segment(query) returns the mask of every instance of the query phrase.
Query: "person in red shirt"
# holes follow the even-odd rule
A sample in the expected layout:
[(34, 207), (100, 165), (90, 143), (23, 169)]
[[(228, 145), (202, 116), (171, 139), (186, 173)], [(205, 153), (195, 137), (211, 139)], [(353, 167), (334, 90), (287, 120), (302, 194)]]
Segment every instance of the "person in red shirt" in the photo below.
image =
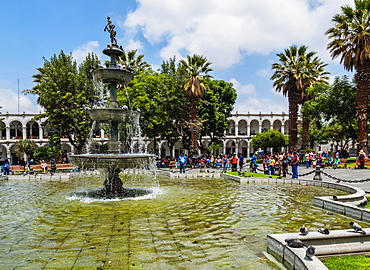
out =
[(232, 166), (232, 172), (237, 172), (237, 168), (239, 160), (235, 152), (231, 158), (230, 157), (230, 162)]

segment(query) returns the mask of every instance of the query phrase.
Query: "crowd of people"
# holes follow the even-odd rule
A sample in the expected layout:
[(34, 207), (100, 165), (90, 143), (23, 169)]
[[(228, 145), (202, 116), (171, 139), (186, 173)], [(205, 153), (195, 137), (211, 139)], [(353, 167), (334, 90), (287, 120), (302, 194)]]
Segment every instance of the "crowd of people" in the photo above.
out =
[[(189, 158), (182, 152), (175, 161), (175, 168), (179, 168), (181, 173), (185, 173), (187, 165), (191, 168), (211, 168), (209, 167), (221, 168), (224, 173), (228, 171), (235, 172), (242, 172), (247, 161), (250, 165), (250, 171), (255, 173), (259, 172), (269, 175), (277, 175), (285, 178), (290, 171), (292, 178), (298, 178), (298, 171), (299, 167), (308, 169), (317, 167), (336, 168), (341, 162), (341, 158), (348, 158), (349, 156), (345, 150), (341, 150), (334, 153), (318, 151), (318, 152), (311, 151), (286, 153), (275, 153), (273, 154), (268, 151), (255, 152), (252, 157), (253, 158), (247, 160), (241, 153), (226, 154), (222, 154), (215, 156), (208, 154), (202, 157), (196, 158)], [(364, 167), (366, 157), (364, 151), (361, 150), (357, 159), (357, 164), (359, 169), (366, 168)], [(157, 168), (164, 167), (168, 160), (163, 159), (157, 161)]]

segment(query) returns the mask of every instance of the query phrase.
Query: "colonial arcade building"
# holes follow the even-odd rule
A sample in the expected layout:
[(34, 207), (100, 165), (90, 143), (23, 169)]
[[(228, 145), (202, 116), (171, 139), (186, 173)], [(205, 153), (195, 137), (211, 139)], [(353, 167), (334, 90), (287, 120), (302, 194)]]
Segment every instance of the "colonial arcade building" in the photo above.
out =
[[(242, 153), (245, 157), (250, 157), (256, 149), (251, 146), (251, 139), (257, 134), (271, 129), (278, 130), (284, 134), (289, 134), (289, 117), (285, 112), (278, 114), (271, 113), (269, 114), (258, 113), (260, 114), (234, 114), (229, 120), (229, 128), (226, 132), (222, 142), (222, 148), (219, 153)], [(42, 127), (43, 120), (34, 120), (35, 114), (12, 114), (6, 113), (0, 115), (0, 133), (0, 156), (3, 158), (10, 158), (14, 163), (17, 158), (15, 155), (15, 144), (21, 139), (30, 139), (34, 141), (37, 146), (47, 146), (49, 143), (48, 127)], [(160, 149), (158, 155), (160, 158), (177, 156), (183, 149), (181, 142), (176, 143), (171, 152), (165, 141), (158, 141), (156, 149)], [(92, 133), (92, 144), (90, 148), (93, 152), (99, 150), (99, 146), (107, 142), (108, 137), (102, 128), (96, 127)], [(67, 138), (61, 137), (61, 150), (66, 153), (74, 153), (74, 150)], [(145, 152), (154, 153), (154, 147), (153, 142), (144, 139), (142, 148)], [(201, 143), (206, 147), (210, 144), (206, 136)]]

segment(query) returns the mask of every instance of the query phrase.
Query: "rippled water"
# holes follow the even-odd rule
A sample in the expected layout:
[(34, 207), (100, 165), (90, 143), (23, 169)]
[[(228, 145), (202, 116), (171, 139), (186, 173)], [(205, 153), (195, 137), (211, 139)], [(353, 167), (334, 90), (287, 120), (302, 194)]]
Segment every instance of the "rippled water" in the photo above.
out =
[(91, 179), (53, 180), (28, 179), (12, 180), (0, 184), (0, 269), (194, 269), (277, 269), (261, 253), (266, 250), (266, 235), (272, 233), (295, 232), (304, 224), (312, 230), (328, 226), (331, 230), (348, 228), (349, 219), (311, 206), (313, 196), (339, 194), (337, 191), (310, 186), (283, 184), (241, 184), (221, 179), (179, 179), (159, 178), (160, 190), (152, 199), (121, 201), (90, 201), (73, 199), (74, 192), (102, 187), (100, 181)]

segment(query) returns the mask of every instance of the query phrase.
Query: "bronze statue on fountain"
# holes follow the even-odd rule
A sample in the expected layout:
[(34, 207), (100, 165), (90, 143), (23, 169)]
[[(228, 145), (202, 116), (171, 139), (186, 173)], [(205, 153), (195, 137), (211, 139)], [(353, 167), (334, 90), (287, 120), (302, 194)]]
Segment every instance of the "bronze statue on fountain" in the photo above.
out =
[(122, 84), (127, 84), (134, 76), (133, 70), (129, 67), (124, 67), (116, 63), (118, 57), (123, 55), (123, 50), (117, 44), (115, 27), (108, 16), (108, 22), (104, 30), (109, 32), (111, 41), (103, 51), (104, 54), (110, 57), (110, 64), (105, 68), (101, 66), (93, 70), (95, 79), (107, 84), (109, 88), (110, 102), (108, 108), (97, 108), (89, 110), (89, 114), (93, 121), (100, 123), (108, 123), (109, 127), (108, 154), (88, 154), (74, 155), (70, 156), (72, 162), (80, 169), (93, 169), (97, 168), (104, 178), (104, 187), (98, 194), (99, 196), (108, 197), (125, 196), (127, 193), (119, 176), (122, 168), (142, 168), (146, 167), (150, 164), (154, 163), (154, 155), (142, 153), (137, 154), (131, 153), (121, 153), (119, 137), (119, 126), (123, 123), (129, 123), (133, 124), (139, 116), (138, 112), (126, 108), (124, 109), (118, 107), (117, 98), (117, 85)]

